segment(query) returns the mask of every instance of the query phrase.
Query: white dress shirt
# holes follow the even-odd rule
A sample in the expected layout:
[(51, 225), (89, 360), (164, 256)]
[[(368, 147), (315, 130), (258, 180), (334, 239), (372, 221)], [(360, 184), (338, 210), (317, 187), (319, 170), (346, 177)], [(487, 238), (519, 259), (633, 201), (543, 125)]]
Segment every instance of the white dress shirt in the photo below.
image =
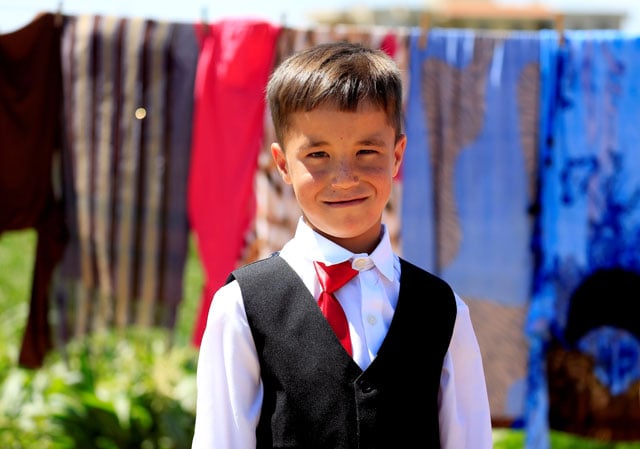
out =
[[(256, 449), (256, 429), (262, 405), (263, 388), (258, 357), (245, 312), (241, 292), (236, 280), (218, 289), (212, 301), (200, 349), (197, 372), (197, 403), (195, 428), (192, 449)], [(348, 318), (354, 361), (364, 370), (373, 361), (390, 325), (399, 295), (400, 262), (398, 256), (393, 253), (386, 226), (379, 246), (370, 254), (354, 254), (323, 237), (307, 226), (301, 217), (294, 238), (285, 244), (280, 254), (296, 272), (317, 300), (321, 291), (313, 265), (314, 260), (330, 265), (351, 259), (353, 268), (361, 273), (335, 293)], [(442, 449), (492, 449), (491, 421), (481, 356), (467, 306), (456, 293), (457, 314), (450, 346), (444, 360), (439, 393), (439, 424)], [(421, 354), (416, 354), (417, 364)]]

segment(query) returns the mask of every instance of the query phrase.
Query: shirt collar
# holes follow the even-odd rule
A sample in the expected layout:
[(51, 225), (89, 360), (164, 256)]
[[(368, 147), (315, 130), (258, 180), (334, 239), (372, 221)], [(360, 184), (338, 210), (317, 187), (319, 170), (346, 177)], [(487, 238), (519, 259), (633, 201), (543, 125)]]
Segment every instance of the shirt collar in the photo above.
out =
[(361, 257), (365, 257), (370, 259), (378, 269), (388, 280), (393, 281), (395, 276), (394, 263), (394, 255), (391, 244), (388, 230), (385, 224), (382, 225), (383, 232), (381, 241), (371, 254), (356, 254), (340, 246), (316, 232), (310, 227), (309, 227), (301, 216), (298, 222), (295, 234), (295, 239), (298, 245), (305, 249), (303, 253), (306, 258), (312, 261), (319, 261), (329, 265), (343, 262), (350, 259)]

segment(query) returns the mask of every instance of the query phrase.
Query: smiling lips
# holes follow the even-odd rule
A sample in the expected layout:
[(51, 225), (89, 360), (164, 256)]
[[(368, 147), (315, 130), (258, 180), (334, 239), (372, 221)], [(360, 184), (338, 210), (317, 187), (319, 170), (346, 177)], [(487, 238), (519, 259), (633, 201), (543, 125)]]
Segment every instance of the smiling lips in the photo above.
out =
[(367, 199), (363, 197), (361, 198), (356, 198), (352, 199), (340, 200), (324, 201), (324, 203), (330, 206), (350, 206), (359, 204), (365, 201)]

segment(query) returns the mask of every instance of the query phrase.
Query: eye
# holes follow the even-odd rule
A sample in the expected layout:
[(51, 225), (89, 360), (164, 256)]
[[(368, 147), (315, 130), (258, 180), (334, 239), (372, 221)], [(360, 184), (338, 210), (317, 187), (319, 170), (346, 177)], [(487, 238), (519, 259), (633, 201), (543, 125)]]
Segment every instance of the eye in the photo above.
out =
[(379, 153), (378, 152), (378, 150), (371, 148), (364, 148), (366, 149), (362, 149), (358, 150), (358, 154), (366, 155)]
[(310, 152), (307, 156), (307, 157), (314, 158), (321, 158), (326, 157), (329, 155), (324, 151), (313, 151), (315, 152)]

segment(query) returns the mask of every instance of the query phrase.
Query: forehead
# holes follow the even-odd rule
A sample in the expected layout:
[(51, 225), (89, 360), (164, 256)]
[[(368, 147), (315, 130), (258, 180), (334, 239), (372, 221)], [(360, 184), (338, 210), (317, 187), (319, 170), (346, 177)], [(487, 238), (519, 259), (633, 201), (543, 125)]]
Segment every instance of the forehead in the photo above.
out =
[(292, 140), (303, 139), (309, 142), (330, 142), (339, 140), (345, 142), (368, 142), (389, 140), (391, 144), (395, 134), (394, 129), (384, 111), (380, 108), (369, 105), (360, 108), (356, 111), (345, 111), (332, 106), (322, 106), (307, 112), (301, 111), (291, 115), (290, 125), (284, 135), (285, 141), (292, 144)]
[(301, 110), (290, 113), (288, 122), (289, 128), (305, 125), (320, 125), (325, 122), (333, 122), (343, 120), (349, 117), (351, 121), (359, 121), (376, 118), (385, 122), (392, 127), (386, 112), (382, 107), (371, 102), (362, 102), (354, 110), (342, 108), (333, 103), (324, 103), (308, 111)]

